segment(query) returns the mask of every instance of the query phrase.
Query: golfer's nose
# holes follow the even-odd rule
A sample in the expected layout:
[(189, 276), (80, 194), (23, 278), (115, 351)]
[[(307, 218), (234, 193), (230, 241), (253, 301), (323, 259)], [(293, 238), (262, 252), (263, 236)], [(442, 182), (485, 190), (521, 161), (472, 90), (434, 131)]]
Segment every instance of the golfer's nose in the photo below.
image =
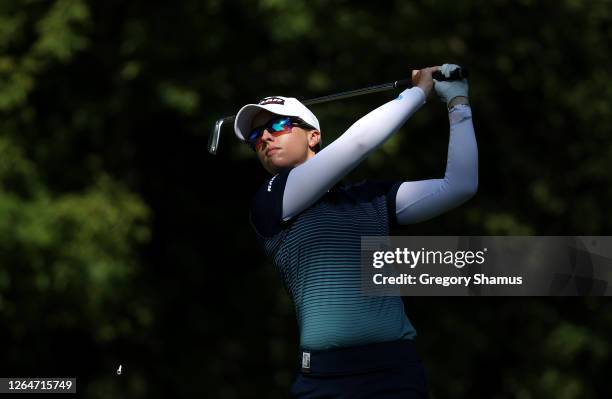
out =
[(268, 141), (272, 140), (274, 136), (270, 134), (270, 133), (266, 128), (262, 134), (262, 141)]

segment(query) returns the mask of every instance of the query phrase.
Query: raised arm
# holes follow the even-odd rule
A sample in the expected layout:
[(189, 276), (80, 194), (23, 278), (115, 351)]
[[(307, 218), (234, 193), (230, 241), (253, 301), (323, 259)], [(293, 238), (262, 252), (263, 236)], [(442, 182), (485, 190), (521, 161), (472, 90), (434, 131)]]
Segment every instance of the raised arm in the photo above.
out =
[(399, 188), (396, 198), (396, 215), (398, 224), (411, 224), (429, 219), (457, 206), (466, 201), (476, 193), (478, 185), (478, 154), (471, 114), (471, 108), (467, 105), (459, 104), (449, 110), (450, 132), (446, 170), (444, 178), (427, 180), (404, 182)]
[(288, 220), (314, 203), (334, 185), (352, 170), (370, 153), (379, 147), (396, 131), (404, 124), (409, 117), (425, 103), (426, 95), (423, 89), (415, 87), (405, 90), (395, 99), (384, 104), (361, 118), (336, 140), (313, 157), (291, 170), (288, 176), (283, 196), (283, 220)]
[[(446, 169), (444, 178), (418, 181), (405, 182), (399, 187), (396, 198), (396, 216), (398, 224), (411, 224), (429, 219), (457, 206), (466, 201), (476, 193), (478, 185), (478, 153), (472, 120), (472, 113), (468, 101), (468, 83), (465, 79), (461, 81), (445, 82), (436, 81), (435, 90), (449, 108), (450, 134)], [(441, 68), (441, 72), (448, 76), (457, 65), (445, 64)]]

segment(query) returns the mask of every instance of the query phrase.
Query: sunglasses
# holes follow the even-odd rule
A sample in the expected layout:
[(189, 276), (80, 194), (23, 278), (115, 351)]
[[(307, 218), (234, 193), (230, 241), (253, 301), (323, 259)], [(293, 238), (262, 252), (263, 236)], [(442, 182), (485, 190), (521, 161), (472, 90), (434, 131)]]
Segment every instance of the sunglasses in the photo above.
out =
[(279, 116), (272, 118), (269, 122), (262, 126), (257, 127), (251, 130), (247, 137), (246, 143), (255, 151), (259, 149), (263, 143), (262, 136), (266, 129), (272, 136), (277, 137), (284, 134), (290, 133), (293, 126), (308, 129), (313, 129), (315, 128), (306, 123), (301, 119), (297, 117)]

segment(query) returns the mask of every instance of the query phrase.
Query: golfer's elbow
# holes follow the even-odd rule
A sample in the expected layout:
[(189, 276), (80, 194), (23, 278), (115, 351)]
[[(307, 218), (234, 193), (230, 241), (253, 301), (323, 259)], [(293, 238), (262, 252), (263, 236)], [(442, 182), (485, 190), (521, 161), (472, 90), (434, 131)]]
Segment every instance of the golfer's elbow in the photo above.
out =
[(355, 137), (355, 139), (351, 140), (349, 145), (351, 154), (353, 159), (362, 159), (368, 154), (375, 149), (375, 147), (372, 142), (368, 141), (365, 137)]
[(355, 154), (355, 158), (360, 159), (362, 159), (372, 151), (375, 149), (372, 145), (365, 142), (359, 142), (359, 141), (354, 143), (354, 147), (353, 154)]
[(473, 178), (462, 182), (453, 186), (452, 190), (456, 199), (458, 203), (462, 203), (467, 201), (473, 197), (477, 193), (478, 187), (478, 179), (477, 175)]
[(477, 159), (471, 159), (467, 162), (454, 160), (451, 164), (456, 166), (452, 167), (447, 167), (447, 169), (442, 184), (446, 191), (451, 192), (453, 197), (459, 199), (461, 203), (466, 201), (475, 195), (478, 189), (478, 164)]
[(354, 123), (338, 140), (342, 139), (347, 147), (350, 147), (351, 154), (358, 159), (362, 159), (384, 142), (381, 132), (384, 133), (384, 129), (376, 131), (377, 134), (372, 134), (375, 130), (375, 129), (370, 122), (371, 119), (366, 116)]

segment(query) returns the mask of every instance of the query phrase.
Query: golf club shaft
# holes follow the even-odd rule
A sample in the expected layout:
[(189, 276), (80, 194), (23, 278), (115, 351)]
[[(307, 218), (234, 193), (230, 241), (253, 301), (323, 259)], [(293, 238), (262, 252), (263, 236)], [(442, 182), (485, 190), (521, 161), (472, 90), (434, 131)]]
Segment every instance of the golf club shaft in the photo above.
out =
[[(413, 86), (411, 79), (405, 79), (397, 81), (339, 93), (315, 98), (307, 100), (301, 101), (304, 105), (310, 105), (323, 103), (368, 94), (396, 89), (405, 89)], [(209, 137), (208, 150), (211, 154), (216, 154), (218, 147), (221, 129), (223, 124), (234, 122), (236, 115), (233, 115), (216, 120), (213, 131)], [(439, 81), (461, 80), (468, 77), (468, 71), (464, 66), (453, 71), (450, 77), (446, 77), (439, 71), (433, 72), (433, 78)]]
[[(410, 82), (405, 80), (385, 84), (339, 93), (315, 98), (303, 101), (300, 101), (305, 105), (310, 105), (322, 103), (368, 94), (404, 87), (410, 87)], [(221, 129), (224, 123), (233, 123), (236, 115), (226, 117), (222, 118), (216, 121), (213, 131), (209, 138), (208, 149), (211, 154), (216, 154)], [(401, 81), (402, 86), (398, 85)]]

